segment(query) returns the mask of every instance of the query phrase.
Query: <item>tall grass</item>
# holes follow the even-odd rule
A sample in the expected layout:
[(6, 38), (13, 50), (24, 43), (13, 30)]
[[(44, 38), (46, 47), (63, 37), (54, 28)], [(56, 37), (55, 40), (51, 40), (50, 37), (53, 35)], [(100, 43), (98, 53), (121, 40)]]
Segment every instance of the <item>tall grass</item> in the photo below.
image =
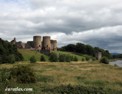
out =
[[(98, 93), (100, 88), (100, 91), (102, 88), (102, 92), (108, 92), (107, 94), (121, 94), (122, 92), (122, 68), (115, 67), (110, 65), (106, 65), (99, 63), (78, 63), (80, 62), (72, 63), (51, 63), (46, 62), (42, 63), (38, 63), (32, 64), (28, 63), (28, 66), (32, 68), (33, 69), (37, 79), (37, 83), (31, 84), (21, 84), (9, 82), (11, 87), (30, 87), (34, 89), (33, 94), (35, 93), (36, 94), (61, 94), (61, 92), (63, 92), (67, 91), (68, 89), (70, 92), (65, 94), (72, 94), (71, 92), (75, 92), (74, 94), (81, 91), (71, 91), (75, 89), (78, 90), (92, 90), (88, 92), (95, 91), (96, 93), (95, 89), (97, 90), (97, 94), (105, 94), (107, 93)], [(4, 68), (9, 69), (13, 66), (18, 64), (16, 62), (16, 64), (5, 66), (4, 65), (4, 64), (0, 66), (1, 71), (2, 70), (1, 67)], [(4, 86), (2, 85), (4, 84), (0, 84), (0, 87)], [(21, 94), (28, 94), (28, 92), (24, 93)], [(70, 83), (70, 89), (68, 86)], [(7, 76), (3, 76), (3, 78), (5, 77)], [(2, 90), (5, 88), (1, 88)], [(112, 93), (109, 92), (113, 91)], [(2, 73), (1, 77), (3, 75)], [(24, 64), (26, 63), (21, 63)], [(56, 91), (58, 90), (59, 92)], [(82, 94), (81, 92), (80, 94)], [(88, 94), (87, 92), (86, 94)]]

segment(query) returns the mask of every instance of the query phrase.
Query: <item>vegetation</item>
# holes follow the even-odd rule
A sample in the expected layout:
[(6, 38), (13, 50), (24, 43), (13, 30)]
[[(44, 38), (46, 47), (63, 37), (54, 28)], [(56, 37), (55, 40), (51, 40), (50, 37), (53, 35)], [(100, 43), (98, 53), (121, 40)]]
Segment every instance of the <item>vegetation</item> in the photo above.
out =
[(93, 47), (89, 45), (87, 45), (80, 43), (75, 44), (77, 45), (73, 44), (70, 44), (66, 46), (61, 47), (59, 50), (71, 52), (83, 54), (89, 55), (95, 57), (97, 51), (98, 52), (102, 52), (102, 55), (108, 58), (111, 58), (111, 53), (110, 55), (109, 51), (105, 50), (102, 49), (97, 47)]
[(15, 67), (11, 69), (10, 70), (10, 78), (9, 79), (13, 80), (19, 83), (34, 83), (36, 80), (35, 76), (32, 69), (27, 66), (24, 66), (20, 65)]
[(112, 56), (114, 60), (115, 59), (122, 59), (122, 54), (116, 54)]
[[(64, 62), (69, 61), (67, 62), (72, 61), (83, 61), (81, 60), (85, 61), (87, 57), (88, 59), (89, 57), (89, 61), (90, 59), (94, 60), (96, 59), (92, 56), (79, 54), (76, 54), (72, 52), (60, 51), (55, 51), (57, 52), (53, 51), (52, 51), (50, 55), (45, 55), (36, 51), (33, 51), (25, 49), (18, 49), (19, 52), (23, 55), (24, 59), (24, 61), (30, 61), (30, 59), (33, 55), (35, 57), (37, 61), (45, 61), (58, 62), (59, 61), (60, 62)], [(41, 60), (44, 59), (46, 60)]]
[(58, 62), (58, 57), (59, 57), (57, 53), (53, 52), (51, 52), (49, 57), (49, 61), (54, 62)]
[(13, 45), (7, 41), (5, 41), (1, 39), (0, 40), (0, 63), (14, 63), (16, 61), (22, 61), (23, 59), (22, 55), (19, 53), (15, 45)]
[(46, 57), (43, 55), (41, 55), (40, 60), (41, 61), (46, 61)]
[(30, 59), (30, 63), (36, 63), (37, 60), (36, 60), (35, 56), (32, 56)]
[[(6, 85), (7, 86), (11, 88), (16, 87), (22, 88), (26, 88), (30, 87), (33, 88), (33, 92), (17, 92), (17, 94), (121, 94), (122, 92), (122, 68), (116, 67), (110, 65), (106, 65), (101, 63), (94, 63), (96, 62), (86, 63), (79, 62), (73, 63), (75, 62), (67, 63), (46, 63), (48, 62), (40, 63), (34, 63), (36, 64), (27, 63), (23, 62), (25, 63), (17, 64), (19, 63), (11, 64), (1, 64), (0, 69), (0, 94), (10, 93), (11, 94), (16, 94), (16, 92), (5, 92)], [(14, 68), (12, 67), (16, 65), (21, 65), (30, 67), (33, 71), (35, 75), (36, 79), (36, 83), (30, 83), (32, 84), (24, 83), (24, 84), (16, 82), (16, 80), (6, 80), (6, 79), (10, 73), (11, 67), (12, 69)], [(27, 70), (21, 69), (22, 70), (23, 70), (22, 74), (26, 73), (25, 75), (28, 75), (29, 73), (24, 71), (27, 71), (28, 69)], [(20, 69), (13, 72), (15, 72), (14, 74), (16, 75), (17, 73), (16, 72), (20, 70)], [(27, 76), (25, 79), (26, 80)]]
[(109, 64), (109, 60), (105, 57), (104, 57), (102, 58), (101, 58), (100, 62), (105, 64)]
[(60, 53), (56, 52), (51, 52), (49, 58), (50, 61), (53, 62), (67, 62), (74, 61), (78, 61), (78, 57), (75, 55), (70, 54), (66, 53), (64, 53), (58, 52)]

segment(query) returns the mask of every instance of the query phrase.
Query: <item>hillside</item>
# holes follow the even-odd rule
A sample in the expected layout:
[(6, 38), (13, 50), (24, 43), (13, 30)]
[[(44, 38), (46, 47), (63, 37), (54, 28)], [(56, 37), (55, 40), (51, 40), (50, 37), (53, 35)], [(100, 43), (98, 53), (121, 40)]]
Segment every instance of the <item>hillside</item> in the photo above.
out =
[[(18, 50), (22, 55), (24, 57), (24, 61), (29, 61), (29, 60), (31, 56), (35, 56), (37, 61), (41, 61), (40, 60), (41, 55), (43, 55), (45, 54), (40, 53), (36, 51), (24, 49), (18, 49)], [(79, 58), (78, 59), (78, 61), (83, 61), (87, 59), (88, 58), (89, 59), (93, 59), (93, 57), (88, 55), (86, 55), (76, 54), (72, 52), (60, 51), (55, 51), (54, 53), (60, 54), (64, 54), (69, 55), (75, 57)], [(49, 56), (45, 55), (46, 58), (47, 62), (49, 57)]]
[[(42, 54), (36, 51), (32, 50), (22, 49), (18, 49), (18, 50), (22, 55), (24, 57), (24, 61), (29, 61), (30, 59), (30, 57), (35, 56), (36, 60), (39, 61), (40, 61), (40, 59), (41, 55), (45, 55), (43, 54)], [(47, 55), (46, 57), (48, 58)]]

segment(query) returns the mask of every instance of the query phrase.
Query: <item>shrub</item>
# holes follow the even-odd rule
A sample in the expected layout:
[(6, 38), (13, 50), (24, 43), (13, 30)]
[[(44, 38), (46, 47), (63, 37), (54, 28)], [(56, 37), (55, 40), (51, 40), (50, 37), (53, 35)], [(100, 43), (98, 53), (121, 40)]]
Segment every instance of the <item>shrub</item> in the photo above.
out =
[(82, 58), (82, 61), (85, 61), (85, 58)]
[(11, 55), (8, 56), (9, 63), (15, 63), (15, 57), (13, 54)]
[(88, 56), (85, 58), (87, 62), (88, 60), (89, 62), (90, 58)]
[(66, 57), (66, 62), (68, 62), (73, 61), (73, 57), (71, 55), (67, 54), (65, 55)]
[(59, 54), (59, 62), (65, 62), (66, 60), (65, 54)]
[(3, 57), (2, 62), (5, 63), (15, 63), (15, 56), (12, 54), (7, 56), (5, 54)]
[(58, 62), (58, 58), (59, 60), (58, 56), (59, 57), (57, 53), (53, 52), (51, 52), (49, 58), (50, 61), (53, 62)]
[(10, 80), (13, 80), (19, 83), (32, 83), (36, 82), (36, 80), (33, 70), (27, 66), (26, 66), (19, 65), (11, 69), (10, 70), (10, 78), (9, 76)]
[(104, 57), (102, 58), (101, 58), (100, 62), (105, 64), (109, 64), (109, 60), (105, 57)]
[(75, 55), (73, 58), (73, 61), (78, 61), (78, 59)]
[(36, 63), (36, 59), (35, 56), (32, 56), (30, 59), (30, 63)]
[(97, 58), (92, 58), (93, 61), (97, 60), (95, 59)]
[(74, 61), (78, 61), (78, 59), (75, 55), (74, 57), (68, 54), (59, 54), (59, 62), (67, 62)]
[(46, 57), (43, 55), (41, 55), (40, 60), (41, 61), (46, 61)]

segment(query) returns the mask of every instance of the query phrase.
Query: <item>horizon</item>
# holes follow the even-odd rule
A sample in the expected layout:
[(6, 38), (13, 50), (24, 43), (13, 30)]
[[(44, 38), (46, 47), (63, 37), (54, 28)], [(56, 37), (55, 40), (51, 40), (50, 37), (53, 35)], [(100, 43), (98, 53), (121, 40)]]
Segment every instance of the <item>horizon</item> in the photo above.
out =
[(121, 5), (122, 1), (120, 0), (112, 0), (114, 1), (108, 0), (101, 0), (103, 1), (94, 0), (88, 1), (90, 0), (61, 0), (63, 1), (57, 0), (23, 0), (25, 1), (19, 0), (0, 0), (0, 9), (1, 7), (0, 14), (0, 37), (5, 40), (11, 41), (15, 36), (18, 42), (19, 41), (25, 42), (33, 40), (33, 36), (37, 35), (42, 36), (51, 36), (51, 39), (56, 39), (58, 42), (58, 47), (64, 46), (69, 44), (73, 44), (80, 43), (88, 44), (94, 47), (99, 47), (104, 49), (109, 50), (110, 53), (122, 53), (122, 42), (121, 44), (122, 36), (122, 19), (121, 21), (122, 13), (122, 7)]

